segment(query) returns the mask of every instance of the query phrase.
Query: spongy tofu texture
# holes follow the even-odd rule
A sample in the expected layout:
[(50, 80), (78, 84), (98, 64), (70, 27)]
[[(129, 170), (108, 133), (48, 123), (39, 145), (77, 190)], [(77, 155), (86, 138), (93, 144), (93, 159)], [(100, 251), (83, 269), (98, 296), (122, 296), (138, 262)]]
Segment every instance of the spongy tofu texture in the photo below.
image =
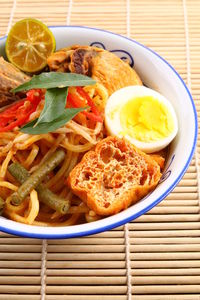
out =
[(108, 215), (113, 214), (127, 207), (131, 204), (139, 200), (155, 187), (159, 180), (161, 175), (159, 165), (148, 155), (139, 150), (123, 139), (121, 139), (114, 137), (109, 137), (99, 142), (94, 151), (90, 151), (85, 155), (80, 163), (74, 168), (69, 177), (69, 183), (74, 193), (80, 197), (92, 209), (98, 214), (103, 215)]

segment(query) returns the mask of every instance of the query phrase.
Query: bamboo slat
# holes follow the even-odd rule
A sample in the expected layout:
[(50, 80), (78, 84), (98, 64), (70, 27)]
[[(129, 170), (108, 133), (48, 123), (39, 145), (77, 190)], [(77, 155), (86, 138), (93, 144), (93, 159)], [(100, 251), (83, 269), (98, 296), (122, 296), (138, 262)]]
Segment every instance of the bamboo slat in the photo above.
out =
[[(199, 195), (200, 139), (198, 139), (196, 152), (186, 173), (181, 181), (171, 194), (162, 202), (146, 214), (133, 221), (126, 226), (92, 236), (77, 239), (44, 241), (32, 239), (25, 239), (0, 232), (0, 300), (200, 300), (200, 208)], [(200, 1), (196, 0), (100, 0), (95, 1), (85, 0), (0, 0), (0, 36), (6, 34), (14, 23), (19, 19), (27, 17), (39, 18), (48, 25), (82, 25), (110, 30), (133, 38), (156, 51), (173, 65), (180, 74), (192, 92), (200, 122), (200, 78), (199, 74), (200, 66), (199, 58), (200, 48)]]

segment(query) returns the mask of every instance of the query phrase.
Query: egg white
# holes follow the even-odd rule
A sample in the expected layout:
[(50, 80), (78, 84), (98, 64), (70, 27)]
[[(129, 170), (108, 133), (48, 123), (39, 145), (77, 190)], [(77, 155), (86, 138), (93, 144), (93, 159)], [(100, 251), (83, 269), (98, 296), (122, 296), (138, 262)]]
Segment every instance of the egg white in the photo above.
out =
[[(123, 137), (129, 141), (138, 148), (147, 153), (151, 153), (156, 152), (164, 148), (169, 145), (176, 135), (178, 131), (178, 123), (177, 119), (176, 114), (172, 105), (169, 100), (167, 100), (164, 96), (157, 92), (149, 88), (142, 86), (128, 86), (117, 91), (112, 94), (109, 98), (106, 104), (105, 111), (105, 125), (107, 130), (109, 134), (114, 136)], [(168, 109), (171, 114), (174, 124), (174, 128), (172, 133), (168, 136), (162, 139), (157, 141), (145, 142), (140, 141), (134, 138), (127, 134), (124, 135), (122, 134), (123, 130), (122, 126), (120, 122), (120, 112), (123, 106), (128, 102), (135, 97), (140, 97), (143, 96), (152, 96), (165, 105)]]

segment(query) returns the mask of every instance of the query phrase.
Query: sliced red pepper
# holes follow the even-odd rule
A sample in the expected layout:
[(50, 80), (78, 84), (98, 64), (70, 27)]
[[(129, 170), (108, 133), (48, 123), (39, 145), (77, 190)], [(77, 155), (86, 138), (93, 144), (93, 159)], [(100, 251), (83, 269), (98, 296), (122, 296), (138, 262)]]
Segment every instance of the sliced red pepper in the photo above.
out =
[[(89, 119), (95, 122), (103, 122), (102, 117), (101, 117), (99, 112), (94, 104), (92, 100), (89, 96), (82, 88), (78, 87), (77, 86), (77, 90), (82, 98), (86, 100), (92, 111), (92, 112), (83, 111), (82, 113)], [(81, 100), (76, 94), (73, 94), (69, 93), (68, 96), (67, 100), (71, 103), (72, 106), (77, 108), (86, 106), (85, 101)]]
[[(27, 98), (20, 101), (10, 107), (1, 113), (0, 114), (0, 132), (4, 132), (9, 131), (16, 127), (16, 126), (20, 126), (27, 122), (29, 118), (29, 117), (36, 109), (38, 105), (42, 98), (43, 94), (40, 90), (32, 90), (27, 93)], [(24, 103), (28, 101), (28, 105)]]
[(15, 104), (14, 104), (7, 109), (5, 110), (1, 113), (0, 114), (0, 119), (3, 118), (9, 119), (10, 118), (14, 116), (16, 116), (16, 112), (19, 107), (24, 105), (24, 102), (27, 100), (25, 99), (19, 101)]
[(89, 119), (96, 122), (101, 122), (102, 124), (103, 121), (101, 117), (102, 116), (99, 116), (91, 112), (83, 111), (83, 112), (88, 118)]
[(10, 124), (10, 120), (6, 120), (8, 121), (4, 123), (5, 124), (0, 123), (0, 132), (4, 132), (9, 131), (16, 127), (17, 126), (19, 126), (25, 123), (27, 120), (29, 116), (23, 116), (25, 117), (18, 118), (18, 119), (14, 121), (12, 120)]
[(82, 87), (78, 87), (76, 88), (78, 92), (82, 97), (86, 99), (88, 104), (91, 108), (91, 111), (95, 114), (100, 116), (100, 114), (98, 110), (90, 97), (87, 93), (87, 91), (86, 93)]
[(44, 96), (44, 91), (40, 89), (31, 89), (33, 90), (29, 90), (26, 94), (28, 100), (32, 102), (33, 101), (41, 100)]
[(74, 94), (68, 93), (67, 101), (69, 101), (73, 107), (77, 108), (81, 107), (85, 107), (87, 104), (84, 103), (78, 96)]

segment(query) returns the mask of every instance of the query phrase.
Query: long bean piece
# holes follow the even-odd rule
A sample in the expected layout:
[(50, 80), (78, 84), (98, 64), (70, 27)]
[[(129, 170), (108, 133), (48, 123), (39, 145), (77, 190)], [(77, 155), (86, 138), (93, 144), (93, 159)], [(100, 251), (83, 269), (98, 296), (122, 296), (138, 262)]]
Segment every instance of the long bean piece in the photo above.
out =
[[(40, 201), (56, 211), (62, 214), (66, 214), (70, 207), (70, 201), (65, 199), (58, 196), (52, 192), (42, 184), (39, 184), (35, 189), (37, 190)], [(28, 171), (22, 166), (18, 163), (12, 163), (8, 168), (9, 171), (13, 177), (15, 177), (18, 182), (22, 184), (28, 179), (26, 178), (30, 178), (30, 175)]]
[(64, 150), (60, 149), (55, 152), (32, 174), (28, 178), (19, 188), (17, 192), (13, 193), (12, 198), (12, 203), (15, 205), (20, 205), (33, 189), (37, 187), (53, 169), (60, 164), (60, 162), (64, 159), (65, 155), (65, 154)]
[(1, 216), (4, 206), (5, 202), (4, 201), (0, 196), (0, 214)]

